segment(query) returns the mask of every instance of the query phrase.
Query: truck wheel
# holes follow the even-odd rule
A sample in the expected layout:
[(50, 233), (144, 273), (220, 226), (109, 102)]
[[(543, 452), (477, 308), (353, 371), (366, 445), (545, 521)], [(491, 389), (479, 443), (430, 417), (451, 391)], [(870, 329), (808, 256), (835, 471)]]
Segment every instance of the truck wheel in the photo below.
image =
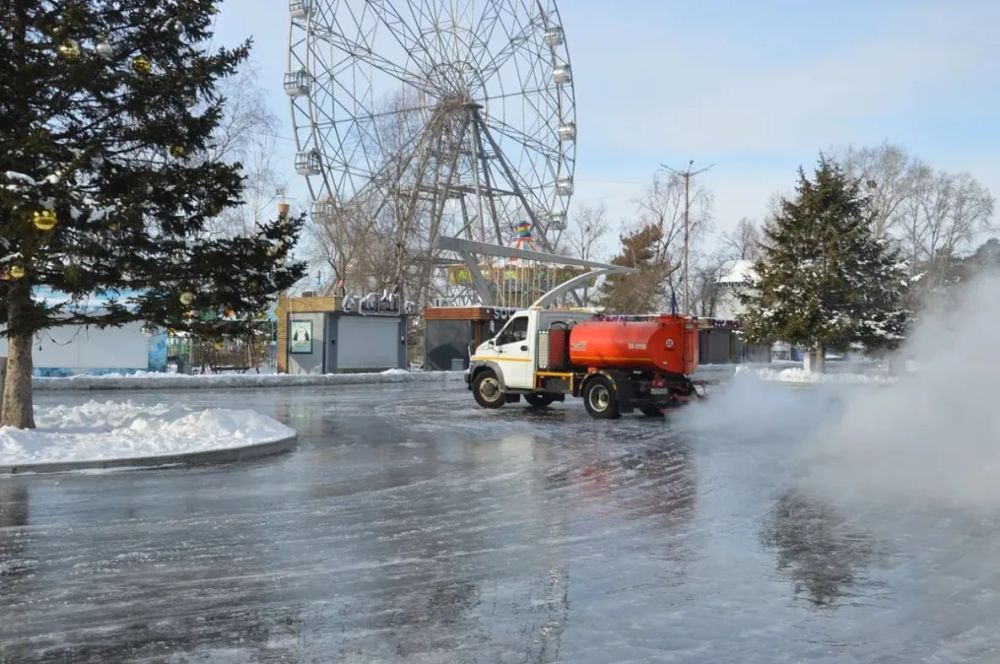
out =
[(648, 417), (663, 417), (664, 415), (663, 411), (659, 408), (654, 406), (641, 406), (640, 410), (642, 414)]
[(596, 376), (586, 383), (583, 394), (585, 408), (592, 417), (600, 419), (611, 419), (619, 417), (620, 413), (617, 397), (610, 381), (602, 376)]
[(550, 405), (555, 400), (552, 396), (545, 394), (529, 394), (525, 395), (524, 394), (526, 402), (534, 408), (544, 408)]
[(493, 409), (502, 407), (505, 402), (504, 394), (500, 386), (500, 382), (495, 373), (491, 370), (484, 370), (476, 375), (473, 380), (472, 387), (473, 394), (476, 401), (481, 407), (486, 408)]

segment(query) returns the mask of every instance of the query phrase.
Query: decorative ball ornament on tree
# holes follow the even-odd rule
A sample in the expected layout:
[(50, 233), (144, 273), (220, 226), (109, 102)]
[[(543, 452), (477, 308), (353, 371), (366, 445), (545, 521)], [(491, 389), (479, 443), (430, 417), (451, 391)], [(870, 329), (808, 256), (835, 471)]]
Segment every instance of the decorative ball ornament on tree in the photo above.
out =
[(187, 291), (180, 293), (179, 299), (181, 303), (185, 306), (190, 306), (194, 302), (195, 296), (191, 291)]
[(138, 55), (133, 58), (131, 62), (132, 69), (137, 73), (142, 74), (150, 74), (152, 71), (152, 63), (150, 59), (144, 55)]
[(180, 159), (184, 157), (186, 153), (186, 148), (182, 145), (172, 145), (169, 149), (169, 155), (176, 159)]
[(72, 62), (78, 60), (80, 55), (80, 45), (74, 40), (71, 39), (61, 43), (57, 50), (59, 56), (64, 60)]
[(11, 277), (15, 279), (19, 279), (25, 277), (26, 271), (24, 267), (20, 265), (11, 265), (9, 272)]
[(32, 216), (33, 225), (39, 230), (44, 231), (50, 231), (57, 225), (57, 217), (54, 211), (50, 210), (40, 210), (34, 212)]

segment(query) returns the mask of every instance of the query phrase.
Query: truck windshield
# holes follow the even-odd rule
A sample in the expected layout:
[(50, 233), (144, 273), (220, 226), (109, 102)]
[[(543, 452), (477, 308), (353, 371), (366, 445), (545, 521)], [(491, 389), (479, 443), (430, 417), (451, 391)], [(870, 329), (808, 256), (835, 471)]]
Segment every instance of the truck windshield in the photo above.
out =
[(512, 319), (508, 325), (504, 328), (498, 336), (496, 343), (501, 345), (523, 341), (527, 338), (528, 320), (527, 316), (519, 316)]

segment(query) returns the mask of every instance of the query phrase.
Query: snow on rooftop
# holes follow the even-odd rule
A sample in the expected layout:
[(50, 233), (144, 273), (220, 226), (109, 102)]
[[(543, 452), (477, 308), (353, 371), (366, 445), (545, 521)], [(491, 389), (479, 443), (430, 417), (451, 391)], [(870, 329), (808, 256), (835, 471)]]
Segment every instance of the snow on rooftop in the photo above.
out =
[(748, 285), (753, 283), (757, 279), (757, 274), (754, 268), (754, 260), (741, 259), (736, 261), (730, 270), (719, 279), (719, 284), (740, 285)]

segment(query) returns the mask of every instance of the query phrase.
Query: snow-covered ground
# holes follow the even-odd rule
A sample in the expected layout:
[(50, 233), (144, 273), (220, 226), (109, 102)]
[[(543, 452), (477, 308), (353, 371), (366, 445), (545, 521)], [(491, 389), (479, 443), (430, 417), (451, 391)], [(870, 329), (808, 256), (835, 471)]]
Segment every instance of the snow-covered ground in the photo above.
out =
[(43, 390), (56, 390), (79, 389), (85, 390), (126, 389), (201, 389), (279, 387), (330, 385), (346, 385), (461, 380), (464, 372), (458, 371), (426, 372), (392, 369), (379, 373), (305, 374), (246, 373), (242, 374), (189, 374), (146, 372), (138, 372), (130, 374), (106, 374), (97, 376), (79, 375), (67, 377), (33, 377), (33, 387)]
[(760, 380), (772, 382), (801, 383), (860, 383), (869, 384), (873, 383), (888, 384), (896, 382), (897, 378), (884, 373), (870, 372), (841, 372), (821, 373), (809, 372), (800, 367), (789, 367), (781, 369), (739, 365), (735, 372), (737, 376), (756, 378)]
[(153, 406), (141, 406), (133, 402), (90, 401), (80, 405), (36, 408), (36, 430), (21, 430), (8, 427), (0, 428), (0, 466), (64, 462), (99, 461), (124, 458), (128, 459), (192, 453), (232, 448), (286, 439), (296, 432), (273, 419), (251, 410), (212, 409), (196, 411), (181, 405), (157, 404)]

